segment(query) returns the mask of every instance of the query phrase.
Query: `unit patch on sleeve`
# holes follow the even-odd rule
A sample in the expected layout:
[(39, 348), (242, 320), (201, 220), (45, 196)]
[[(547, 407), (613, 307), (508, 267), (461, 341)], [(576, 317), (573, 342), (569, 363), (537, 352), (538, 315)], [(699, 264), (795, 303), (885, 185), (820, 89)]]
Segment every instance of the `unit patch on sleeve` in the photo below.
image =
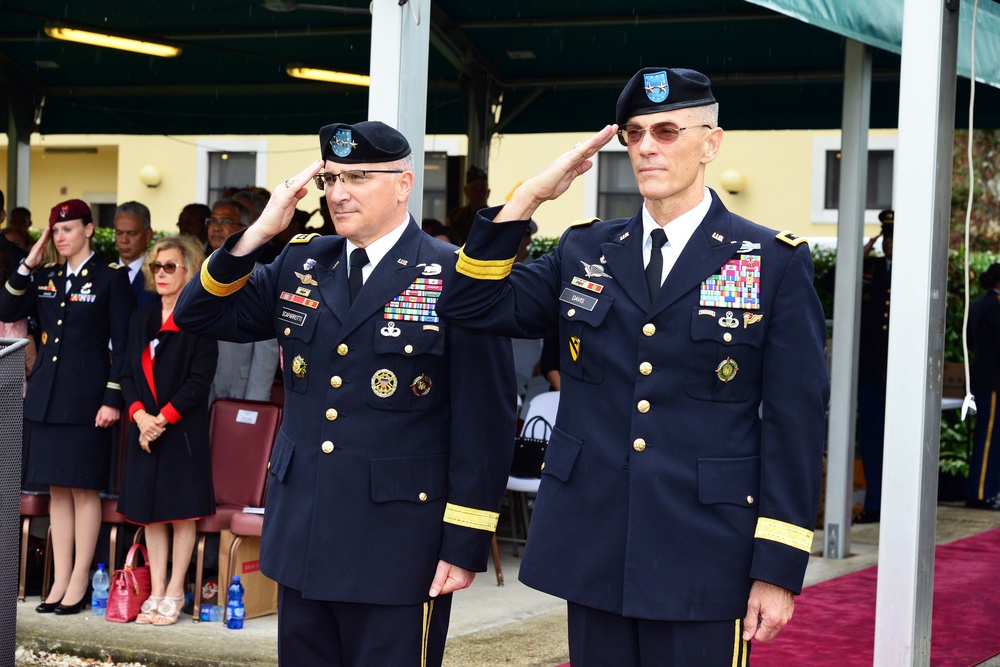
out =
[(699, 304), (701, 306), (756, 310), (760, 308), (760, 255), (744, 255), (727, 262), (721, 269), (719, 273), (711, 276), (704, 281), (701, 286)]

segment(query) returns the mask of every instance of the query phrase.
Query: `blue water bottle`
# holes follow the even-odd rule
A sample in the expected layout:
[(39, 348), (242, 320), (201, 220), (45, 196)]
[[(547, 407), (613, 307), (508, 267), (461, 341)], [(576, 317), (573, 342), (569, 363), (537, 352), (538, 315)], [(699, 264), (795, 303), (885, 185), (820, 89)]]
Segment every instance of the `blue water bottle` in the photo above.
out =
[(104, 563), (99, 563), (97, 570), (94, 574), (92, 580), (93, 593), (92, 596), (92, 613), (96, 616), (105, 616), (109, 592), (109, 578)]
[(227, 628), (232, 629), (242, 629), (245, 615), (244, 600), (244, 588), (240, 581), (240, 576), (234, 576), (231, 584), (228, 589), (228, 599), (225, 618)]

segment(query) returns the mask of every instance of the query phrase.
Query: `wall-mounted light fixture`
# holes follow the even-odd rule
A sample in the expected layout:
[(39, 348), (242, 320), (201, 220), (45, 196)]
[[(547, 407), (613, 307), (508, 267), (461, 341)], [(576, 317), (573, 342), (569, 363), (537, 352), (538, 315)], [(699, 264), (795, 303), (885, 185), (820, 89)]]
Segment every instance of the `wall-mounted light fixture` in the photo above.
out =
[(46, 25), (43, 31), (51, 38), (116, 49), (163, 57), (174, 57), (181, 53), (181, 48), (157, 43), (93, 32), (73, 28), (51, 25)]
[(139, 169), (138, 173), (140, 181), (148, 187), (153, 188), (159, 186), (162, 181), (162, 174), (156, 166), (152, 165), (146, 165)]
[(295, 65), (290, 65), (286, 67), (286, 72), (290, 77), (350, 85), (370, 87), (370, 76), (343, 72), (319, 69)]
[(738, 169), (731, 168), (724, 170), (720, 176), (720, 183), (727, 192), (734, 195), (740, 193), (745, 187), (745, 177)]

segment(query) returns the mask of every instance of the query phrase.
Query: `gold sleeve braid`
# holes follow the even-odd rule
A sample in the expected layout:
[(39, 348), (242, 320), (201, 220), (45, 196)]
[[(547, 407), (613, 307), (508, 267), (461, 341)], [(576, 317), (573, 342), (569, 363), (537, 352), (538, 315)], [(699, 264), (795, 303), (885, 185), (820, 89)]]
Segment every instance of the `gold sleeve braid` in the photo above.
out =
[(759, 517), (754, 538), (771, 540), (810, 553), (812, 548), (813, 536), (813, 531), (778, 520)]
[(200, 280), (203, 288), (209, 293), (218, 297), (226, 297), (238, 291), (243, 287), (250, 277), (249, 273), (245, 276), (231, 283), (222, 283), (214, 279), (210, 274), (208, 270), (209, 261), (207, 259), (202, 265), (200, 272)]
[(456, 266), (456, 271), (471, 278), (483, 280), (502, 280), (508, 276), (515, 261), (513, 257), (505, 260), (477, 260), (466, 255), (463, 247), (459, 252), (459, 257)]
[(446, 506), (443, 518), (444, 522), (475, 529), (491, 532), (495, 531), (499, 516), (498, 513), (455, 505), (448, 502)]

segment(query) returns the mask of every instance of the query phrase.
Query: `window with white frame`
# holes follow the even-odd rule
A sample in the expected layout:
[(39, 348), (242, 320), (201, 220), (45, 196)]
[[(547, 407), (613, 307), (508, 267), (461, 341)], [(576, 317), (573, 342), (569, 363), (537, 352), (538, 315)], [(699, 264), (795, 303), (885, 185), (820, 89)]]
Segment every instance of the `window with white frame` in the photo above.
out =
[(195, 201), (206, 203), (209, 207), (219, 198), (223, 189), (229, 186), (242, 188), (248, 185), (267, 188), (267, 169), (268, 143), (267, 139), (231, 139), (211, 138), (198, 141), (197, 147), (195, 193)]
[(618, 218), (630, 218), (638, 212), (643, 200), (638, 190), (628, 153), (624, 151), (602, 151), (597, 162), (597, 209), (595, 215), (603, 220)]
[(223, 191), (227, 188), (233, 188), (241, 190), (255, 185), (257, 153), (253, 152), (240, 152), (216, 151), (208, 153), (208, 201), (214, 202), (222, 198)]
[[(840, 166), (841, 159), (840, 137), (836, 136), (815, 137), (813, 145), (812, 204), (812, 222), (836, 223), (839, 216)], [(869, 136), (865, 218), (865, 223), (876, 223), (878, 214), (881, 210), (893, 207), (893, 177), (894, 155), (898, 139), (893, 136)]]
[(435, 219), (443, 223), (446, 217), (447, 166), (448, 154), (444, 152), (425, 152), (424, 161), (423, 200), (422, 209), (423, 219)]

